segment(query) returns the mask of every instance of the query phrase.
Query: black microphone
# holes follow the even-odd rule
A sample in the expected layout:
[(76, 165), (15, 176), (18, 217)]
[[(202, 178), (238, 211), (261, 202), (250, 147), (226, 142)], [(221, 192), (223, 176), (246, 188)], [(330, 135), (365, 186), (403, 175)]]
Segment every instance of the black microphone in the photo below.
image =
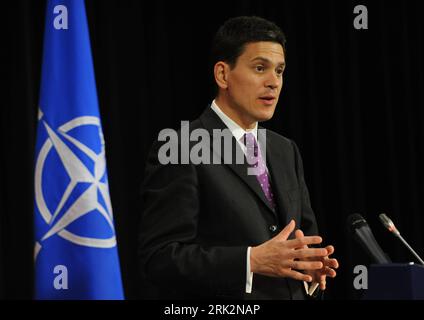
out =
[(412, 248), (400, 234), (400, 233), (392, 221), (386, 214), (383, 213), (379, 215), (380, 220), (386, 228), (387, 229), (403, 243), (407, 248), (416, 258), (423, 266), (424, 262), (421, 258)]
[(356, 241), (360, 243), (360, 244), (367, 253), (374, 263), (383, 264), (390, 263), (391, 261), (383, 251), (377, 242), (368, 224), (364, 218), (359, 214), (352, 214), (347, 218), (348, 227)]

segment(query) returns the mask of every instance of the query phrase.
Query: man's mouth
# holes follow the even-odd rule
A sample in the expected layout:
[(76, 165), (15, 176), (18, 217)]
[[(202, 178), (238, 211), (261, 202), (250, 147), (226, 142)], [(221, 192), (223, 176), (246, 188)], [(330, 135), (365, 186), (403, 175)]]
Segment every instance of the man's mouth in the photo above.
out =
[(271, 95), (265, 95), (267, 96), (263, 96), (259, 97), (259, 101), (260, 100), (266, 105), (270, 105), (274, 104), (275, 100), (276, 102), (276, 97)]

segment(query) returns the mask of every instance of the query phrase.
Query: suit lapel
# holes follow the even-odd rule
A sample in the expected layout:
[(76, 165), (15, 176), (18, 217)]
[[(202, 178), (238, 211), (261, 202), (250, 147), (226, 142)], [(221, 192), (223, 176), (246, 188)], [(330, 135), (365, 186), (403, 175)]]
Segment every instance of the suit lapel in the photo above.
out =
[(265, 195), (255, 175), (248, 175), (248, 167), (246, 157), (243, 164), (238, 164), (234, 161), (236, 160), (234, 156), (235, 152), (237, 152), (236, 148), (239, 149), (238, 152), (243, 152), (233, 136), (233, 160), (231, 164), (227, 164), (239, 177), (241, 179), (248, 185), (261, 200), (273, 214), (275, 211), (270, 204)]
[[(237, 153), (244, 154), (240, 147), (233, 135), (231, 144), (232, 150), (232, 159), (231, 163), (224, 163), (224, 152), (221, 152), (221, 162), (228, 166), (240, 179), (244, 181), (274, 215), (276, 214), (274, 210), (266, 198), (264, 193), (255, 175), (248, 175), (248, 167), (246, 158), (244, 156), (244, 160), (242, 164), (237, 164), (236, 157)], [(200, 120), (205, 128), (210, 134), (213, 140), (213, 129), (219, 129), (221, 130), (228, 129), (216, 113), (209, 107), (205, 111), (201, 116)], [(213, 152), (212, 148), (213, 144), (212, 142), (211, 147), (211, 152)]]
[(288, 218), (289, 216), (287, 200), (286, 202), (283, 198), (284, 191), (285, 193), (287, 188), (284, 188), (284, 184), (287, 179), (285, 176), (284, 164), (285, 160), (282, 152), (282, 148), (280, 148), (274, 143), (273, 143), (271, 135), (267, 135), (266, 143), (267, 147), (266, 151), (267, 159), (266, 159), (269, 172), (271, 180), (271, 184), (273, 189), (274, 194), (274, 198), (277, 206), (277, 210), (280, 212), (280, 216), (283, 220), (282, 221), (285, 225), (289, 223)]

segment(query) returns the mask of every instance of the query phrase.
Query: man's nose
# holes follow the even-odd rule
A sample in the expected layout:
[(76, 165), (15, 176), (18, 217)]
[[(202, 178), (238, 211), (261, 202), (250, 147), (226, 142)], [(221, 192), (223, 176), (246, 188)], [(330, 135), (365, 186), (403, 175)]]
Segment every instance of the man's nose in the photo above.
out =
[(265, 86), (269, 88), (274, 89), (278, 88), (282, 80), (275, 72), (272, 72), (267, 78), (265, 85)]

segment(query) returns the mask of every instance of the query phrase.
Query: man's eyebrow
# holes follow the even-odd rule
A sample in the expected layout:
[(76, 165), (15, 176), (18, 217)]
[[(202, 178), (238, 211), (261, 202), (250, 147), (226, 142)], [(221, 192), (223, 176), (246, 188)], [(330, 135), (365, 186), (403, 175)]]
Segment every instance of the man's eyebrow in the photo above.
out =
[[(250, 61), (253, 62), (258, 60), (269, 64), (272, 64), (271, 60), (268, 60), (270, 59), (263, 57), (259, 56), (254, 58)], [(285, 67), (285, 63), (284, 61), (277, 64), (280, 65), (278, 66), (282, 66)]]

